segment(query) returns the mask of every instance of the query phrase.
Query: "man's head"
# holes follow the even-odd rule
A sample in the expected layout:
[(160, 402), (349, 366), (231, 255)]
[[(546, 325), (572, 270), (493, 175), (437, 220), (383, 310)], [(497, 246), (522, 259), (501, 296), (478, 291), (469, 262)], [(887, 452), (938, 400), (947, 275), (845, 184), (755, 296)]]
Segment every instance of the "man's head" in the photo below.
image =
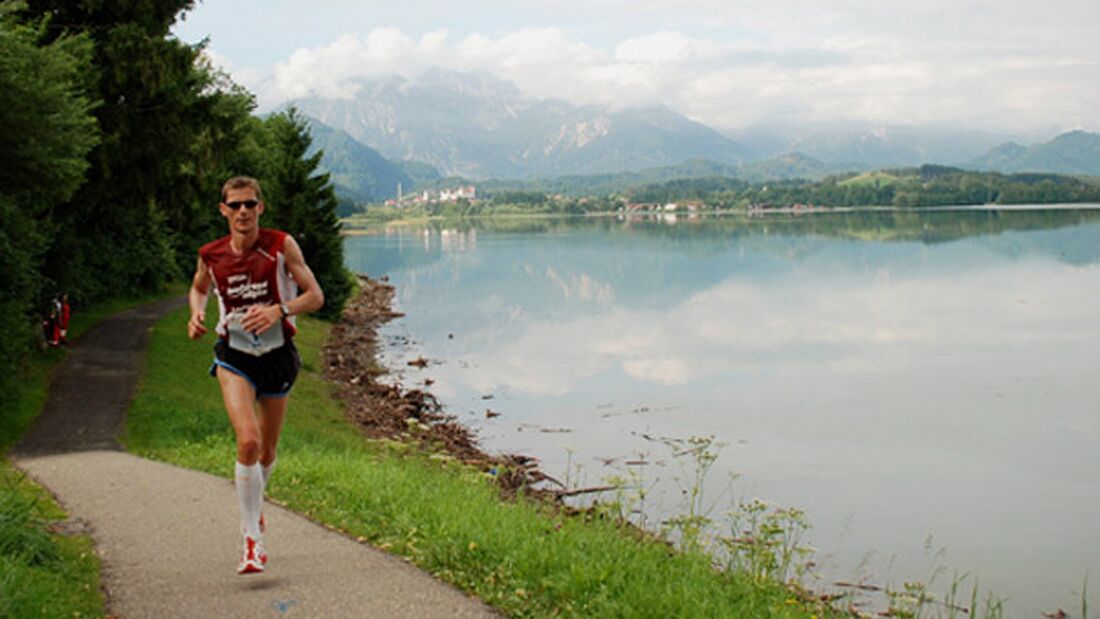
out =
[(226, 181), (222, 189), (222, 201), (219, 207), (222, 214), (228, 221), (232, 230), (241, 233), (247, 234), (258, 225), (258, 219), (264, 210), (264, 204), (261, 199), (261, 191), (259, 183), (256, 179), (245, 176), (237, 176)]
[(252, 188), (256, 200), (261, 200), (261, 190), (259, 182), (254, 178), (246, 176), (236, 176), (227, 180), (223, 185), (221, 193), (223, 202), (227, 202), (227, 195), (230, 190), (237, 190), (247, 188)]

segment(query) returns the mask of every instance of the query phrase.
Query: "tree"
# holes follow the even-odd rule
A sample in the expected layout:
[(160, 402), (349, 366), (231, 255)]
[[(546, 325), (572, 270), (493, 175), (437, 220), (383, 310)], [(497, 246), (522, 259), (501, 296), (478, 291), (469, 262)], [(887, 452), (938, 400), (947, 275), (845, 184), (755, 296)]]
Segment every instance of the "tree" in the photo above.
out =
[(325, 305), (318, 314), (322, 318), (334, 319), (339, 316), (352, 288), (352, 279), (344, 264), (343, 248), (337, 211), (339, 204), (328, 174), (316, 173), (324, 152), (307, 156), (312, 141), (307, 122), (293, 107), (284, 112), (270, 116), (263, 124), (266, 130), (266, 161), (261, 178), (267, 210), (264, 215), (270, 216), (273, 225), (291, 234), (298, 242), (325, 295)]
[(190, 145), (190, 154), (181, 171), (180, 181), (174, 189), (171, 208), (167, 209), (168, 225), (179, 270), (186, 275), (194, 268), (196, 250), (204, 243), (225, 233), (225, 222), (216, 206), (220, 198), (221, 187), (226, 179), (239, 174), (258, 175), (264, 164), (264, 135), (266, 131), (262, 121), (252, 115), (255, 104), (253, 95), (231, 81), (227, 75), (211, 66), (205, 58), (200, 58), (195, 69), (203, 74), (209, 85), (203, 95), (206, 104), (203, 121), (197, 124), (195, 136)]
[(52, 235), (51, 214), (58, 204), (70, 198), (82, 182), (88, 165), (85, 156), (98, 140), (97, 126), (90, 110), (95, 106), (84, 77), (90, 72), (91, 42), (86, 36), (61, 36), (42, 46), (43, 26), (27, 26), (16, 17), (23, 5), (6, 1), (0, 4), (0, 158), (4, 163), (0, 168), (0, 334), (0, 382), (16, 379), (19, 367), (33, 341), (39, 301), (54, 291), (51, 281), (40, 276), (41, 259)]
[(173, 226), (190, 210), (194, 195), (194, 145), (199, 142), (218, 100), (209, 75), (195, 65), (201, 49), (169, 37), (169, 30), (179, 14), (192, 6), (192, 0), (95, 1), (29, 0), (25, 14), (34, 19), (49, 18), (44, 38), (47, 42), (62, 39), (70, 33), (83, 33), (92, 43), (92, 70), (87, 73), (100, 104), (94, 111), (102, 135), (99, 144), (90, 152), (86, 183), (52, 213), (57, 230), (44, 259), (43, 270), (82, 303), (154, 288), (179, 275)]

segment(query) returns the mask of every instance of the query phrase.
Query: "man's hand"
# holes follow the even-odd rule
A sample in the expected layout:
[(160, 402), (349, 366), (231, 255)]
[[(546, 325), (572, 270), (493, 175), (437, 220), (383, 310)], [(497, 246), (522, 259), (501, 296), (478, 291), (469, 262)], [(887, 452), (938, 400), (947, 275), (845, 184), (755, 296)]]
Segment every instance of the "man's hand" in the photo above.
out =
[(188, 331), (188, 335), (190, 339), (199, 339), (208, 331), (203, 324), (205, 317), (204, 312), (200, 312), (192, 315), (187, 325)]
[(282, 316), (282, 312), (279, 305), (253, 305), (248, 308), (244, 317), (241, 321), (241, 326), (247, 331), (258, 335), (280, 322)]

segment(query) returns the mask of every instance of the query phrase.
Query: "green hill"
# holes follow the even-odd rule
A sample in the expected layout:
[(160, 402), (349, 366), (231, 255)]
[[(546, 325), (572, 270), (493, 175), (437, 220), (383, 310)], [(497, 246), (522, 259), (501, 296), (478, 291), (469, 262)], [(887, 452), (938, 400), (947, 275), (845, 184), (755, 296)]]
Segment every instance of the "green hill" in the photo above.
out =
[(321, 167), (331, 175), (332, 181), (338, 195), (358, 203), (377, 202), (397, 196), (399, 183), (406, 192), (415, 185), (414, 174), (421, 180), (439, 174), (430, 166), (413, 162), (391, 162), (373, 149), (357, 141), (344, 131), (330, 127), (316, 119), (306, 116), (314, 140), (310, 154), (323, 150)]

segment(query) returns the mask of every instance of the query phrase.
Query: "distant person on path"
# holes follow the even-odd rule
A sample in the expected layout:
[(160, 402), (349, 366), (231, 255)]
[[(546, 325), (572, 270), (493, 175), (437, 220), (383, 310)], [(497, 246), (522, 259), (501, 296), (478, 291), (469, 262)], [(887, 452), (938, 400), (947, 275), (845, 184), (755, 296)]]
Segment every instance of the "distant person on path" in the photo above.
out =
[(205, 310), (211, 285), (218, 299), (220, 311), (211, 375), (216, 376), (222, 392), (224, 404), (237, 438), (236, 489), (240, 505), (244, 550), (238, 569), (238, 574), (262, 573), (267, 560), (262, 538), (263, 524), (261, 512), (264, 488), (275, 463), (276, 449), (288, 405), (289, 393), (299, 370), (300, 360), (292, 339), (296, 332), (295, 316), (320, 309), (325, 298), (296, 241), (285, 232), (260, 228), (259, 220), (265, 209), (258, 180), (241, 176), (229, 179), (224, 185), (219, 210), (228, 223), (229, 235), (202, 246), (189, 295), (190, 317), (187, 327), (189, 337), (196, 340), (205, 334)]
[(57, 303), (58, 309), (59, 344), (63, 345), (67, 345), (67, 334), (71, 312), (67, 293), (63, 292), (58, 297)]
[(47, 345), (53, 347), (58, 345), (59, 330), (58, 321), (58, 314), (56, 304), (51, 300), (44, 320), (42, 324), (43, 328), (43, 335)]

